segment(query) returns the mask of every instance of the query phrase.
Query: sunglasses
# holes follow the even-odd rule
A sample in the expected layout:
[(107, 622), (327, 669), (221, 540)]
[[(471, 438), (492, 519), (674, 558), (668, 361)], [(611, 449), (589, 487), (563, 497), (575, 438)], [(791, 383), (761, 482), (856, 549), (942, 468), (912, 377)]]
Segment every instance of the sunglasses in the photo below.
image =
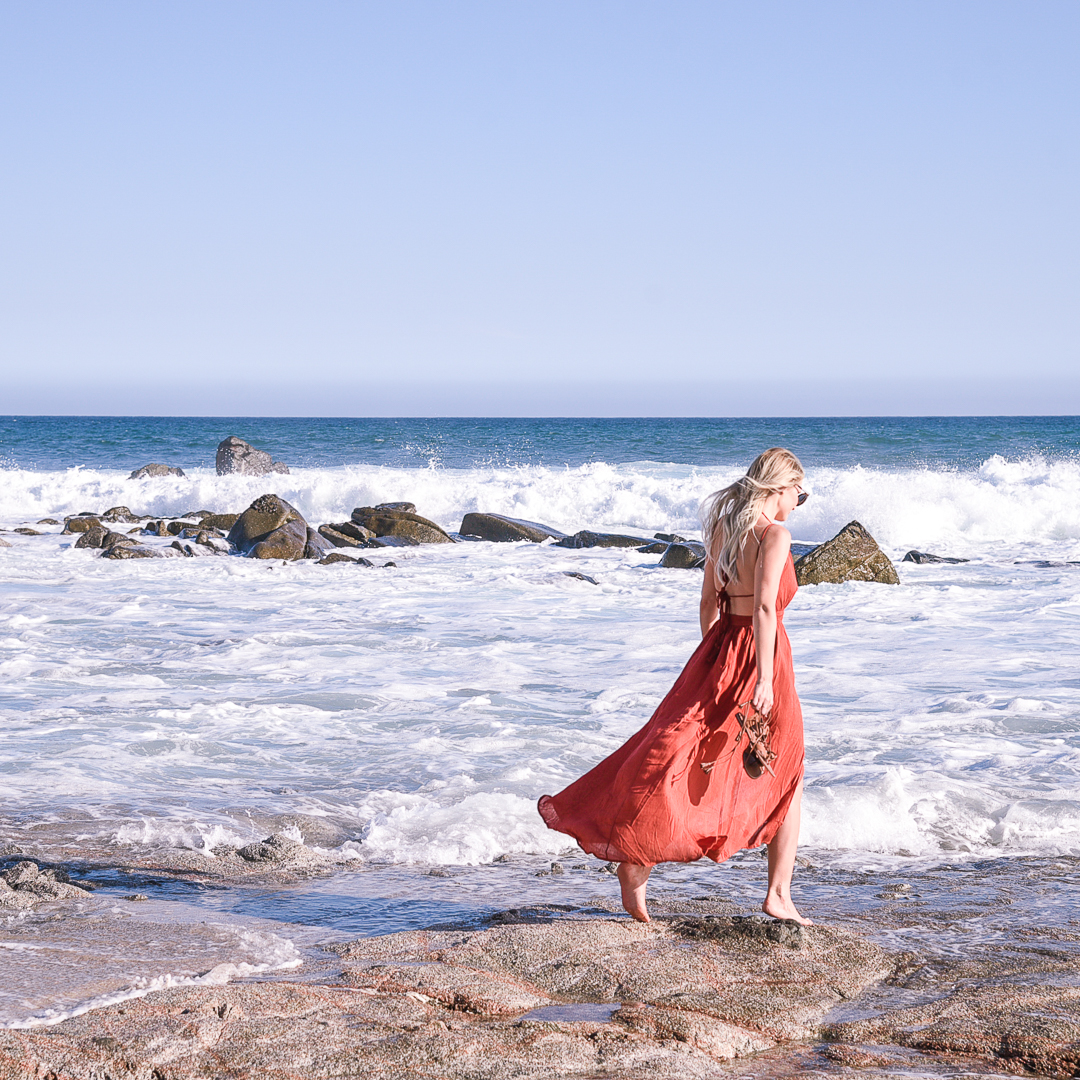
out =
[(802, 506), (809, 497), (809, 493), (802, 490), (800, 485), (796, 485), (799, 492), (797, 499), (797, 506)]

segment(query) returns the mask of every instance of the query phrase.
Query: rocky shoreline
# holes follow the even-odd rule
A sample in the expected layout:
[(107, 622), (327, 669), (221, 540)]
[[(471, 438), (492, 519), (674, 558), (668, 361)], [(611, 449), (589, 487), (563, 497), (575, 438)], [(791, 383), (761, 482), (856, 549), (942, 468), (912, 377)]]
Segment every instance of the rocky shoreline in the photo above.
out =
[[(1080, 860), (1045, 860), (1027, 865), (1003, 860), (890, 875), (826, 872), (808, 864), (799, 872), (804, 889), (851, 899), (810, 929), (738, 913), (746, 907), (723, 896), (695, 896), (686, 889), (660, 891), (653, 902), (654, 922), (645, 927), (618, 915), (614, 894), (582, 904), (542, 904), (482, 913), (462, 922), (323, 945), (318, 962), (276, 978), (166, 989), (117, 1002), (51, 1026), (9, 1029), (0, 1034), (0, 1078), (99, 1077), (174, 1080), (210, 1076), (326, 1077), (410, 1075), (481, 1080), (532, 1078), (786, 1076), (802, 1071), (872, 1076), (911, 1072), (922, 1075), (988, 1074), (1074, 1076), (1080, 1066), (1080, 932), (1067, 917), (1042, 927), (1029, 920), (1080, 871)], [(333, 871), (332, 860), (281, 834), (213, 856), (184, 851), (137, 859), (122, 874), (131, 883), (141, 862), (147, 879), (213, 880), (236, 887), (294, 882)], [(42, 865), (8, 854), (9, 892), (29, 897), (33, 880), (46, 884), (34, 899), (60, 918), (72, 895), (55, 891), (64, 878), (73, 892), (103, 873), (86, 864)], [(569, 895), (562, 876), (554, 875), (553, 892)], [(463, 870), (451, 868), (438, 876), (451, 884)], [(759, 861), (746, 853), (740, 879)], [(864, 903), (870, 894), (880, 900), (871, 916)]]

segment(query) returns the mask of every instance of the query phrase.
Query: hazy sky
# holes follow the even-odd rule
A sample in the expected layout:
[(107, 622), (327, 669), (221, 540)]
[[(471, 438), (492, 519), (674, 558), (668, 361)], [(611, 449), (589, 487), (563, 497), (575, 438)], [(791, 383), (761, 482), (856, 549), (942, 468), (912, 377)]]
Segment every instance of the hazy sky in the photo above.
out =
[(515, 0), (432, 2), (9, 0), (0, 7), (0, 413), (746, 415), (1013, 412), (1080, 413), (1080, 5), (1075, 0), (854, 2)]

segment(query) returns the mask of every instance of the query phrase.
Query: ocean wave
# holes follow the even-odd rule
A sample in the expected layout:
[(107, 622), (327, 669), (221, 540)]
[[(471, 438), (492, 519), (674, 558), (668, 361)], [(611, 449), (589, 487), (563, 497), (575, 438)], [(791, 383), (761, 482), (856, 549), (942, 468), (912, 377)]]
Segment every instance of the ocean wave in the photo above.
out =
[[(411, 469), (358, 465), (321, 469), (297, 469), (291, 475), (256, 478), (196, 472), (185, 478), (158, 478), (134, 481), (116, 472), (79, 469), (53, 472), (4, 469), (0, 503), (0, 521), (7, 525), (124, 505), (137, 513), (167, 516), (198, 509), (236, 513), (265, 491), (272, 491), (296, 505), (312, 523), (345, 519), (355, 506), (402, 500), (414, 501), (421, 513), (449, 529), (457, 529), (465, 512), (484, 511), (537, 520), (571, 533), (581, 528), (697, 532), (700, 500), (736, 477), (736, 470), (647, 463), (616, 465), (601, 462), (570, 468), (531, 466), (509, 468)], [(826, 540), (851, 520), (860, 520), (887, 550), (946, 548), (946, 554), (969, 556), (987, 553), (997, 546), (1036, 545), (1045, 550), (1080, 543), (1080, 463), (1073, 459), (1007, 461), (996, 454), (974, 470), (919, 469), (813, 468), (807, 476), (812, 499), (791, 518), (795, 539), (811, 542)]]

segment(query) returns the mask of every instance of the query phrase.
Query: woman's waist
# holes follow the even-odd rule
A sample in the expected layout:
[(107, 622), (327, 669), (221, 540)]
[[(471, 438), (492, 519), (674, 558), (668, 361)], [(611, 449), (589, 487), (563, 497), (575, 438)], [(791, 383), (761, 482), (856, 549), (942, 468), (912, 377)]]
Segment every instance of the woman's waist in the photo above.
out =
[[(752, 628), (753, 622), (753, 614), (742, 615), (734, 614), (729, 611), (727, 615), (728, 620), (733, 626), (740, 627), (748, 627)], [(783, 611), (778, 609), (777, 612), (777, 620), (778, 624), (782, 623), (783, 617)]]

